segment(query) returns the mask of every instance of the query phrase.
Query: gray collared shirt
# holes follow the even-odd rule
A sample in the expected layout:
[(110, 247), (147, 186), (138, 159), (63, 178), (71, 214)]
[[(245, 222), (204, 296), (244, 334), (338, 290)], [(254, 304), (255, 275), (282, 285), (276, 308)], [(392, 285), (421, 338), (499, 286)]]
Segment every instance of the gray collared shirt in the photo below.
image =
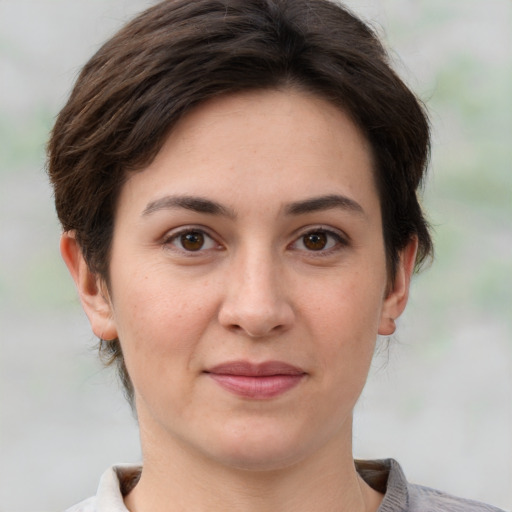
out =
[[(373, 488), (384, 494), (384, 498), (377, 512), (505, 512), (495, 507), (474, 501), (455, 497), (433, 489), (408, 483), (399, 464), (392, 459), (373, 461), (356, 461), (357, 470), (363, 479)], [(106, 471), (101, 478), (96, 496), (90, 498), (70, 508), (65, 512), (129, 512), (123, 501), (123, 489), (131, 489), (136, 482), (143, 467), (135, 465), (120, 464), (113, 466)]]

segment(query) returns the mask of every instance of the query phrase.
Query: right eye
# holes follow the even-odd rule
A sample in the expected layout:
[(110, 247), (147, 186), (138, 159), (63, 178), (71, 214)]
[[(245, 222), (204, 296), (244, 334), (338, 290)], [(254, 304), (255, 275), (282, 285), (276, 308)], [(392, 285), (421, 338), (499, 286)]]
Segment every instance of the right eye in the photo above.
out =
[(176, 233), (172, 234), (166, 238), (165, 243), (166, 245), (170, 245), (181, 251), (188, 252), (199, 252), (218, 247), (218, 245), (213, 238), (202, 230), (196, 229), (186, 229)]

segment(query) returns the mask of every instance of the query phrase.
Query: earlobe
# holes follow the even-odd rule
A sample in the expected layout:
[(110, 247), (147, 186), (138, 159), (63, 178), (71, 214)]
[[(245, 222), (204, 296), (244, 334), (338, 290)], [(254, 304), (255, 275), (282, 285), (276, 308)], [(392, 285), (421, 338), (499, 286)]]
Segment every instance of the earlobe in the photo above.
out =
[(410, 284), (411, 279), (414, 269), (418, 244), (418, 238), (414, 236), (400, 253), (400, 258), (395, 277), (390, 290), (384, 301), (378, 333), (384, 336), (389, 336), (393, 334), (396, 328), (395, 321), (403, 312), (408, 301)]
[(105, 283), (96, 273), (91, 272), (83, 256), (81, 248), (77, 242), (73, 232), (64, 232), (61, 237), (60, 246), (61, 254), (74, 281), (79, 295), (82, 306), (88, 318), (94, 333), (97, 337), (106, 340), (112, 340), (118, 337), (113, 315), (111, 303)]

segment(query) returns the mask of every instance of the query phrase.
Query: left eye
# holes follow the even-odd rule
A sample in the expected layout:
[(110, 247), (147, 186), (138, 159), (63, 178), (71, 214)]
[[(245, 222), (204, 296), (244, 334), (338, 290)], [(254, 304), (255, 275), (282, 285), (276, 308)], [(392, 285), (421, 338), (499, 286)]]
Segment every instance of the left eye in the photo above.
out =
[(307, 251), (315, 251), (315, 252), (328, 250), (339, 244), (343, 244), (343, 239), (336, 233), (325, 230), (315, 230), (304, 234), (293, 244), (294, 248)]
[(203, 250), (211, 249), (217, 246), (216, 242), (206, 233), (201, 230), (186, 230), (171, 236), (166, 242), (181, 250), (188, 252), (197, 252)]

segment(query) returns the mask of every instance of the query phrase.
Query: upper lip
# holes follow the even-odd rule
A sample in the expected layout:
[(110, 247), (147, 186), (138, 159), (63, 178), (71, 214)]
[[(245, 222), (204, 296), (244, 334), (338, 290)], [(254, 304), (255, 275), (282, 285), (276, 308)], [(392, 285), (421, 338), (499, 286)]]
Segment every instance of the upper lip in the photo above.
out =
[(268, 361), (260, 363), (254, 363), (243, 360), (237, 360), (222, 363), (207, 369), (205, 373), (210, 373), (220, 375), (247, 376), (254, 377), (280, 375), (302, 375), (306, 373), (304, 370), (290, 364), (280, 361)]

